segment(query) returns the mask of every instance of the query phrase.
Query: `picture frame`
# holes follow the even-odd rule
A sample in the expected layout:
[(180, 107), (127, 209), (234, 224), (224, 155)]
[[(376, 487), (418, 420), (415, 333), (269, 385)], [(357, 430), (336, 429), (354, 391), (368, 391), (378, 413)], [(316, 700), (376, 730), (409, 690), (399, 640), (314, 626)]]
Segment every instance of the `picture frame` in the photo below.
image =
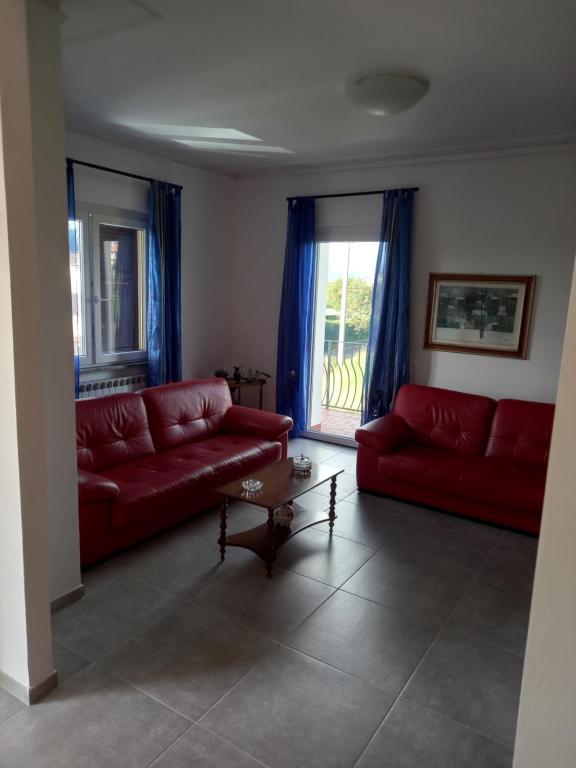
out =
[(535, 275), (499, 275), (430, 273), (424, 348), (454, 352), (526, 359), (530, 324), (536, 279)]

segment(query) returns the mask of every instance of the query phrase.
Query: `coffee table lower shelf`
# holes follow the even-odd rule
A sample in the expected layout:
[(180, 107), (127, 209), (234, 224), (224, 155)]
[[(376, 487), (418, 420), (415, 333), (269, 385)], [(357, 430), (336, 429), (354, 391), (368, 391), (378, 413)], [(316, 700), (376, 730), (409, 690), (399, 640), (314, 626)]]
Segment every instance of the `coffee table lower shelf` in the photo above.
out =
[(275, 556), (280, 548), (295, 535), (308, 528), (324, 523), (330, 523), (330, 518), (326, 517), (305, 525), (297, 527), (292, 526), (288, 527), (275, 524), (273, 533), (271, 536), (268, 523), (264, 523), (251, 529), (226, 536), (225, 547), (231, 546), (248, 549), (253, 552), (268, 564)]

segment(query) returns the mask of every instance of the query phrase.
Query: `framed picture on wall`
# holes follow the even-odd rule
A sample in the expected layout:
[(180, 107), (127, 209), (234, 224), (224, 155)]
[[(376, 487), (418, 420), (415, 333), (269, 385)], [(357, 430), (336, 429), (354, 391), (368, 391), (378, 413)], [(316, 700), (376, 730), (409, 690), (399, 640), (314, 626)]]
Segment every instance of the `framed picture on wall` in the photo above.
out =
[(536, 278), (532, 276), (444, 274), (430, 273), (425, 340), (424, 348), (465, 353), (526, 358), (529, 326)]

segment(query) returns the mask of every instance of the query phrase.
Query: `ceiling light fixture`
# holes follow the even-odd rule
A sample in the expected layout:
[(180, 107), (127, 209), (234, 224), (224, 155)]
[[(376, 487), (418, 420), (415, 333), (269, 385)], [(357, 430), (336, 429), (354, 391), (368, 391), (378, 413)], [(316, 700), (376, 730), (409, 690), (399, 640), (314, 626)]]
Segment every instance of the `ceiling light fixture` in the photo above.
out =
[(365, 73), (352, 76), (346, 81), (345, 88), (346, 95), (350, 102), (371, 114), (377, 116), (387, 116), (404, 112), (411, 108), (423, 98), (429, 87), (429, 83), (421, 79), (408, 75), (384, 73)]

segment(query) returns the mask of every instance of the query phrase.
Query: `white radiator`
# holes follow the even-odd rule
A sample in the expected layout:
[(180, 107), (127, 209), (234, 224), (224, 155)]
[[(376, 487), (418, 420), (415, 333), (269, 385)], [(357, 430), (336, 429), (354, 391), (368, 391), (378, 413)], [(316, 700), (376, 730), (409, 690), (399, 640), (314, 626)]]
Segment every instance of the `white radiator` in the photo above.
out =
[(115, 394), (133, 392), (140, 390), (146, 386), (146, 377), (143, 375), (113, 378), (83, 382), (80, 385), (79, 399), (83, 399), (101, 397)]

